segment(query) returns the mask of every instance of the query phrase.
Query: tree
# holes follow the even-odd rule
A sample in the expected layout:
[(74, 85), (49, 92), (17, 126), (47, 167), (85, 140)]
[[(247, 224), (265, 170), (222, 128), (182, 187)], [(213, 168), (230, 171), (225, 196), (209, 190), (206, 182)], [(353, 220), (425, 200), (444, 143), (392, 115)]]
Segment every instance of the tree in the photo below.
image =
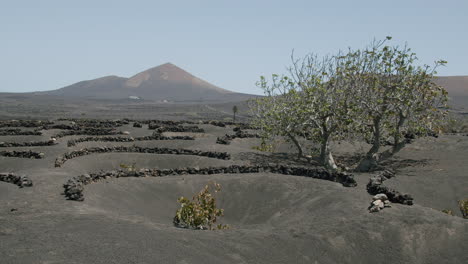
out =
[(266, 97), (257, 100), (257, 107), (254, 108), (256, 125), (263, 129), (268, 136), (277, 135), (284, 136), (297, 146), (299, 158), (303, 155), (303, 150), (297, 138), (302, 137), (313, 140), (320, 144), (320, 154), (318, 161), (329, 170), (336, 170), (337, 166), (333, 157), (330, 145), (331, 139), (342, 139), (351, 131), (352, 119), (355, 106), (352, 97), (353, 93), (350, 81), (348, 66), (352, 64), (348, 62), (349, 57), (340, 54), (319, 59), (316, 55), (310, 54), (301, 59), (296, 59), (291, 55), (292, 65), (289, 69), (287, 76), (272, 75), (271, 83), (261, 76), (258, 86), (264, 90)]
[[(385, 45), (392, 37), (388, 37), (382, 41), (375, 41), (367, 48), (355, 50), (350, 49), (345, 53), (319, 58), (313, 54), (297, 60), (291, 55), (292, 63), (287, 75), (272, 75), (271, 80), (261, 77), (257, 85), (264, 90), (266, 97), (254, 100), (250, 105), (254, 116), (254, 123), (261, 128), (265, 138), (284, 136), (298, 148), (298, 158), (303, 157), (304, 150), (298, 139), (304, 137), (320, 144), (320, 155), (317, 161), (330, 170), (337, 170), (330, 145), (330, 141), (357, 138), (365, 139), (373, 145), (357, 167), (357, 171), (368, 171), (377, 166), (380, 162), (393, 156), (416, 137), (432, 134), (438, 130), (447, 113), (446, 109), (447, 93), (444, 89), (433, 82), (436, 68), (447, 62), (438, 60), (434, 66), (416, 66), (417, 58), (409, 47), (389, 46)], [(382, 144), (390, 144), (391, 148), (381, 151)]]
[(288, 142), (293, 143), (297, 149), (298, 155), (298, 159), (304, 157), (304, 151), (298, 137), (304, 137), (306, 132), (304, 129), (302, 117), (299, 112), (301, 107), (299, 105), (300, 101), (298, 95), (294, 90), (290, 89), (291, 83), (288, 77), (284, 76), (280, 77), (280, 75), (272, 74), (271, 84), (267, 81), (265, 77), (261, 76), (257, 86), (263, 89), (266, 96), (261, 98), (257, 98), (249, 101), (249, 108), (253, 116), (253, 124), (261, 129), (262, 142), (272, 139), (276, 136), (280, 136), (285, 137)]
[[(434, 133), (447, 113), (445, 106), (447, 99), (447, 93), (444, 89), (433, 82), (437, 67), (446, 63), (445, 61), (437, 61), (433, 67), (427, 66), (414, 66), (417, 59), (416, 55), (406, 45), (402, 47), (396, 46), (391, 47), (384, 44), (392, 38), (388, 36), (386, 40), (373, 42), (369, 48), (350, 53), (353, 58), (354, 67), (359, 71), (354, 75), (358, 77), (355, 94), (355, 100), (361, 111), (359, 120), (362, 134), (371, 142), (372, 146), (358, 165), (356, 171), (368, 171), (376, 167), (383, 161), (393, 156), (397, 153), (416, 136), (422, 136)], [(383, 142), (390, 142), (391, 148), (379, 153)]]
[(233, 122), (237, 121), (236, 120), (236, 113), (238, 112), (238, 108), (235, 104), (232, 109), (233, 113)]

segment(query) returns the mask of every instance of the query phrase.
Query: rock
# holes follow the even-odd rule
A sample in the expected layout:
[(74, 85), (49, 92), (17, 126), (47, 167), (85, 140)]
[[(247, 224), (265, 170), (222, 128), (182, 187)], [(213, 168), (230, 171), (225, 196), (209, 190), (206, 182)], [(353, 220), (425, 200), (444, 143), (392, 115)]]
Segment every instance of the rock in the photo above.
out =
[(395, 177), (389, 171), (385, 171), (381, 173), (370, 178), (369, 182), (367, 185), (367, 189), (368, 193), (374, 195), (381, 194), (385, 194), (391, 202), (404, 204), (407, 205), (413, 205), (413, 198), (408, 194), (402, 194), (399, 192), (383, 185), (383, 182), (389, 178), (387, 177)]
[(372, 205), (378, 206), (383, 203), (383, 202), (379, 200), (376, 200), (372, 202)]
[(384, 208), (385, 206), (383, 202), (379, 200), (381, 202), (377, 204), (379, 205), (376, 206), (378, 206), (380, 210)]
[(387, 201), (388, 199), (387, 195), (386, 195), (382, 193), (378, 194), (373, 197), (374, 202), (376, 200)]
[(378, 206), (372, 206), (369, 208), (369, 212), (372, 213), (380, 211), (380, 210)]

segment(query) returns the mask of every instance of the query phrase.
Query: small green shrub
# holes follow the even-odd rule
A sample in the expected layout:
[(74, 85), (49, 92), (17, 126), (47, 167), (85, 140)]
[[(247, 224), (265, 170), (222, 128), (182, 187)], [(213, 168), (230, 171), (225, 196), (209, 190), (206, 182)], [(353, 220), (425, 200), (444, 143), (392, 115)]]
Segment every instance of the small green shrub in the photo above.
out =
[(464, 218), (468, 218), (468, 199), (462, 199), (464, 200), (460, 200), (459, 203), (460, 209), (462, 214)]
[(126, 170), (130, 172), (135, 172), (137, 170), (136, 165), (136, 163), (133, 163), (130, 165), (122, 163), (120, 164), (120, 168), (124, 169), (128, 169)]
[(262, 138), (262, 141), (260, 145), (258, 146), (253, 146), (252, 149), (264, 152), (274, 152), (275, 150), (275, 145), (270, 143), (270, 144), (266, 142), (266, 140)]
[(442, 211), (442, 212), (447, 214), (453, 216), (453, 212), (451, 210), (445, 209), (443, 210)]
[(218, 217), (224, 216), (224, 210), (216, 208), (216, 200), (213, 193), (212, 195), (209, 189), (213, 189), (215, 194), (221, 190), (221, 186), (214, 182), (210, 182), (196, 195), (193, 197), (192, 201), (184, 197), (180, 197), (178, 200), (182, 207), (177, 210), (176, 215), (173, 220), (174, 225), (178, 227), (196, 229), (204, 230), (223, 229), (229, 229), (228, 225), (216, 224)]

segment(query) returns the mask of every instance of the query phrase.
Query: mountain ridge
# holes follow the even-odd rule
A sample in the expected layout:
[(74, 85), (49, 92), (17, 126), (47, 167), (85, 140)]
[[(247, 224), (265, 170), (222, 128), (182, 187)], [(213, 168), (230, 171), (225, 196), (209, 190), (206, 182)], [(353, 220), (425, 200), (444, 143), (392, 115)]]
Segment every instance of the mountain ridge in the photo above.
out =
[(139, 98), (143, 100), (171, 102), (182, 102), (195, 101), (199, 102), (222, 101), (242, 101), (254, 96), (249, 94), (238, 93), (221, 88), (195, 76), (173, 64), (169, 62), (158, 66), (153, 67), (138, 73), (128, 78), (113, 75), (105, 76), (91, 80), (81, 81), (59, 89), (49, 91), (41, 92), (41, 94), (69, 97), (77, 97), (97, 99), (118, 99)]

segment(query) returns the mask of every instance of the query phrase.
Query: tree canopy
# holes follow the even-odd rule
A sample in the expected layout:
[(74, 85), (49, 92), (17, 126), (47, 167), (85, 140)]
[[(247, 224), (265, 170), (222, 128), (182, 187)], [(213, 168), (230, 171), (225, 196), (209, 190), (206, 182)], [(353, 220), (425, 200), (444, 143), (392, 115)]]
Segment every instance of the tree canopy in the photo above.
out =
[[(368, 47), (356, 50), (350, 49), (346, 52), (339, 52), (335, 55), (320, 57), (315, 54), (309, 54), (300, 59), (291, 56), (292, 63), (285, 75), (273, 74), (269, 80), (262, 76), (257, 84), (265, 93), (265, 97), (256, 99), (250, 103), (255, 125), (261, 128), (265, 138), (271, 138), (275, 136), (283, 136), (297, 147), (299, 158), (304, 157), (304, 151), (300, 138), (311, 140), (320, 144), (320, 154), (317, 160), (328, 169), (334, 170), (338, 168), (333, 157), (330, 142), (336, 140), (362, 138), (373, 144), (357, 167), (358, 170), (369, 170), (376, 167), (383, 160), (392, 156), (402, 149), (414, 136), (423, 136), (436, 131), (440, 121), (444, 118), (446, 111), (444, 107), (447, 100), (447, 92), (433, 82), (437, 67), (447, 62), (438, 60), (434, 66), (416, 66), (417, 56), (406, 45), (402, 47), (386, 45), (392, 39), (388, 36), (385, 40), (372, 42)], [(391, 148), (380, 153), (382, 144), (390, 144)]]

